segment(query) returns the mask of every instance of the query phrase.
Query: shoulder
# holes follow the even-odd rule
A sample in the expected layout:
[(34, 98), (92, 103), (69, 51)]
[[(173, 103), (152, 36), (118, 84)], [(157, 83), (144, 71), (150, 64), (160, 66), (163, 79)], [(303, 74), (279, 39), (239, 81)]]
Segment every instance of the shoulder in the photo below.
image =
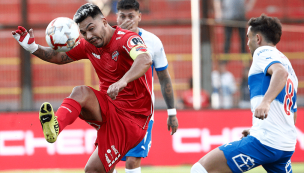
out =
[(158, 38), (160, 37), (158, 37), (154, 34), (141, 28), (139, 28), (141, 33), (142, 33), (141, 36), (142, 37), (144, 41), (145, 41), (160, 42), (162, 41)]

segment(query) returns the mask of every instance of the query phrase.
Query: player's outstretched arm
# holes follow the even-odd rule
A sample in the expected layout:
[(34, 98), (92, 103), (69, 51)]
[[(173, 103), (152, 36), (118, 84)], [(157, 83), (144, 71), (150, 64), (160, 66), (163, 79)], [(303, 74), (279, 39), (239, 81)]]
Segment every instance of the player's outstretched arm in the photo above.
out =
[[(172, 84), (169, 72), (168, 73), (168, 69), (164, 69), (166, 70), (158, 71), (157, 72), (157, 73), (161, 87), (161, 91), (164, 99), (166, 103), (167, 107), (168, 110), (176, 108), (174, 106), (174, 97)], [(176, 116), (176, 110), (175, 112), (171, 112), (173, 113), (169, 115), (167, 121), (168, 130), (170, 131), (170, 127), (172, 130), (171, 135), (172, 135), (177, 131), (178, 125), (178, 120)]]
[(273, 64), (268, 68), (267, 73), (271, 75), (271, 78), (269, 86), (261, 103), (255, 110), (254, 115), (255, 117), (264, 120), (262, 119), (267, 118), (270, 107), (271, 102), (275, 99), (282, 90), (286, 84), (288, 76), (288, 73), (282, 65), (283, 64), (278, 63), (274, 63), (276, 64)]
[(144, 75), (151, 66), (152, 64), (152, 60), (149, 54), (147, 53), (141, 53), (143, 54), (139, 54), (135, 59), (131, 67), (119, 81), (111, 85), (110, 86), (107, 91), (107, 93), (110, 97), (110, 98), (114, 100), (118, 94), (128, 83), (133, 81), (139, 78)]
[(18, 25), (18, 29), (16, 31), (12, 31), (12, 34), (13, 36), (23, 48), (41, 59), (45, 61), (57, 64), (64, 64), (74, 61), (70, 58), (69, 58), (65, 52), (57, 52), (51, 48), (49, 47), (47, 47), (41, 46), (35, 43), (34, 32), (33, 34), (33, 29), (30, 29), (28, 33), (24, 27)]

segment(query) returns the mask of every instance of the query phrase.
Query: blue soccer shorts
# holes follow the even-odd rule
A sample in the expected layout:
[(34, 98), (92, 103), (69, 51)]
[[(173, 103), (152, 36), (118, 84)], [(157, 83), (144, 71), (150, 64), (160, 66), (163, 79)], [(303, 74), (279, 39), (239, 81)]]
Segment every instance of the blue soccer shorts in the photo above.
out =
[(254, 137), (249, 135), (249, 136), (245, 137), (238, 141), (233, 142), (220, 146), (219, 149), (223, 151), (225, 156), (227, 160), (227, 163), (233, 173), (238, 173), (245, 172), (257, 166), (262, 165), (268, 173), (292, 173), (292, 168), (290, 159), (294, 151), (284, 151), (272, 148), (262, 144), (261, 142)]
[(151, 147), (152, 139), (152, 129), (154, 121), (152, 120), (150, 120), (146, 134), (143, 140), (135, 147), (128, 151), (128, 153), (120, 160), (125, 161), (126, 161), (126, 157), (139, 157), (144, 158), (148, 156), (148, 153)]

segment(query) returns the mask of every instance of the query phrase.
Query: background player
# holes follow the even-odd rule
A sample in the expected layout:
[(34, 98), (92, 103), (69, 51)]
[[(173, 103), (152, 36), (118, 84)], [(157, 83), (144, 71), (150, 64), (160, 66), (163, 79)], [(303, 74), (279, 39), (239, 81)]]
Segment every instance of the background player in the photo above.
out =
[(74, 122), (78, 116), (97, 129), (97, 138), (96, 142), (98, 145), (88, 161), (84, 172), (113, 172), (114, 168), (117, 163), (128, 151), (139, 143), (144, 138), (147, 128), (147, 123), (150, 119), (153, 111), (152, 96), (152, 73), (151, 68), (152, 60), (141, 38), (136, 33), (116, 27), (111, 27), (107, 22), (100, 10), (96, 5), (86, 4), (79, 8), (74, 17), (74, 21), (78, 24), (80, 31), (84, 38), (79, 41), (78, 45), (68, 52), (57, 52), (48, 47), (38, 46), (35, 42), (32, 28), (29, 33), (22, 27), (18, 27), (18, 30), (12, 32), (14, 37), (24, 49), (32, 53), (41, 59), (56, 64), (64, 64), (82, 59), (89, 59), (94, 67), (100, 81), (100, 92), (87, 86), (78, 86), (74, 88), (70, 96), (64, 100), (55, 115), (51, 106), (49, 103), (42, 104), (39, 116), (45, 137), (48, 142), (55, 142), (59, 133), (68, 125)]
[[(161, 87), (162, 94), (166, 103), (168, 110), (168, 117), (167, 122), (168, 130), (172, 129), (171, 136), (175, 133), (178, 127), (178, 121), (176, 115), (176, 110), (174, 106), (174, 99), (173, 90), (169, 73), (167, 67), (168, 67), (168, 63), (162, 43), (160, 39), (155, 35), (141, 28), (138, 28), (138, 24), (141, 20), (141, 14), (139, 10), (139, 3), (135, 0), (122, 0), (118, 2), (117, 9), (118, 10), (117, 17), (117, 22), (120, 27), (124, 29), (127, 29), (139, 34), (143, 39), (145, 43), (152, 58), (152, 71), (154, 67), (158, 76)], [(141, 173), (140, 163), (142, 158), (147, 157), (149, 151), (151, 146), (152, 128), (154, 120), (152, 115), (147, 133), (144, 139), (134, 148), (130, 150), (122, 160), (126, 160), (126, 173)], [(153, 103), (154, 101), (154, 92), (153, 94)]]
[(248, 40), (248, 46), (253, 57), (253, 61), (249, 73), (249, 78), (248, 82), (250, 90), (251, 108), (253, 115), (253, 125), (250, 130), (243, 131), (243, 139), (223, 145), (213, 150), (207, 154), (195, 164), (191, 169), (191, 173), (236, 172), (245, 172), (261, 164), (268, 173), (288, 172), (292, 172), (290, 159), (295, 149), (296, 139), (296, 130), (295, 125), (297, 114), (296, 96), (298, 84), (298, 80), (292, 67), (290, 62), (285, 55), (280, 52), (275, 46), (280, 40), (282, 33), (282, 29), (280, 21), (276, 18), (269, 17), (264, 14), (257, 18), (251, 18), (248, 23), (249, 26), (247, 34)]

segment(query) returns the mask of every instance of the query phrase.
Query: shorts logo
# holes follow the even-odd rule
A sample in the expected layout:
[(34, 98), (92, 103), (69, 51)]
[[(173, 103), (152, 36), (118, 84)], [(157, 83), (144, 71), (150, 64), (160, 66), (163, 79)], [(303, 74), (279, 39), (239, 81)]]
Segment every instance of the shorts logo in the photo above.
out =
[(255, 164), (254, 163), (254, 159), (250, 159), (252, 158), (248, 156), (243, 154), (239, 154), (239, 155), (234, 156), (232, 159), (241, 172), (244, 172), (249, 170), (253, 168)]
[[(111, 149), (108, 149), (106, 154), (105, 154), (106, 156), (106, 160), (108, 164), (108, 167), (111, 167), (118, 159), (121, 155), (120, 155), (118, 151), (113, 144), (111, 147)], [(111, 154), (112, 160), (110, 160), (107, 154), (107, 152), (110, 156)], [(112, 153), (112, 149), (114, 153), (113, 155)]]
[(138, 36), (136, 35), (134, 35), (130, 37), (127, 42), (127, 45), (130, 49), (137, 45), (144, 44), (143, 40)]
[(119, 53), (117, 52), (119, 51), (116, 51), (112, 53), (112, 59), (115, 61), (117, 61)]
[(136, 51), (148, 52), (147, 51), (147, 50), (145, 46), (138, 46), (137, 48), (136, 46)]
[(291, 160), (289, 160), (286, 165), (285, 167), (286, 173), (291, 173), (292, 171)]
[(101, 129), (100, 128), (100, 125), (90, 122), (87, 122), (86, 120), (86, 122), (97, 130)]

